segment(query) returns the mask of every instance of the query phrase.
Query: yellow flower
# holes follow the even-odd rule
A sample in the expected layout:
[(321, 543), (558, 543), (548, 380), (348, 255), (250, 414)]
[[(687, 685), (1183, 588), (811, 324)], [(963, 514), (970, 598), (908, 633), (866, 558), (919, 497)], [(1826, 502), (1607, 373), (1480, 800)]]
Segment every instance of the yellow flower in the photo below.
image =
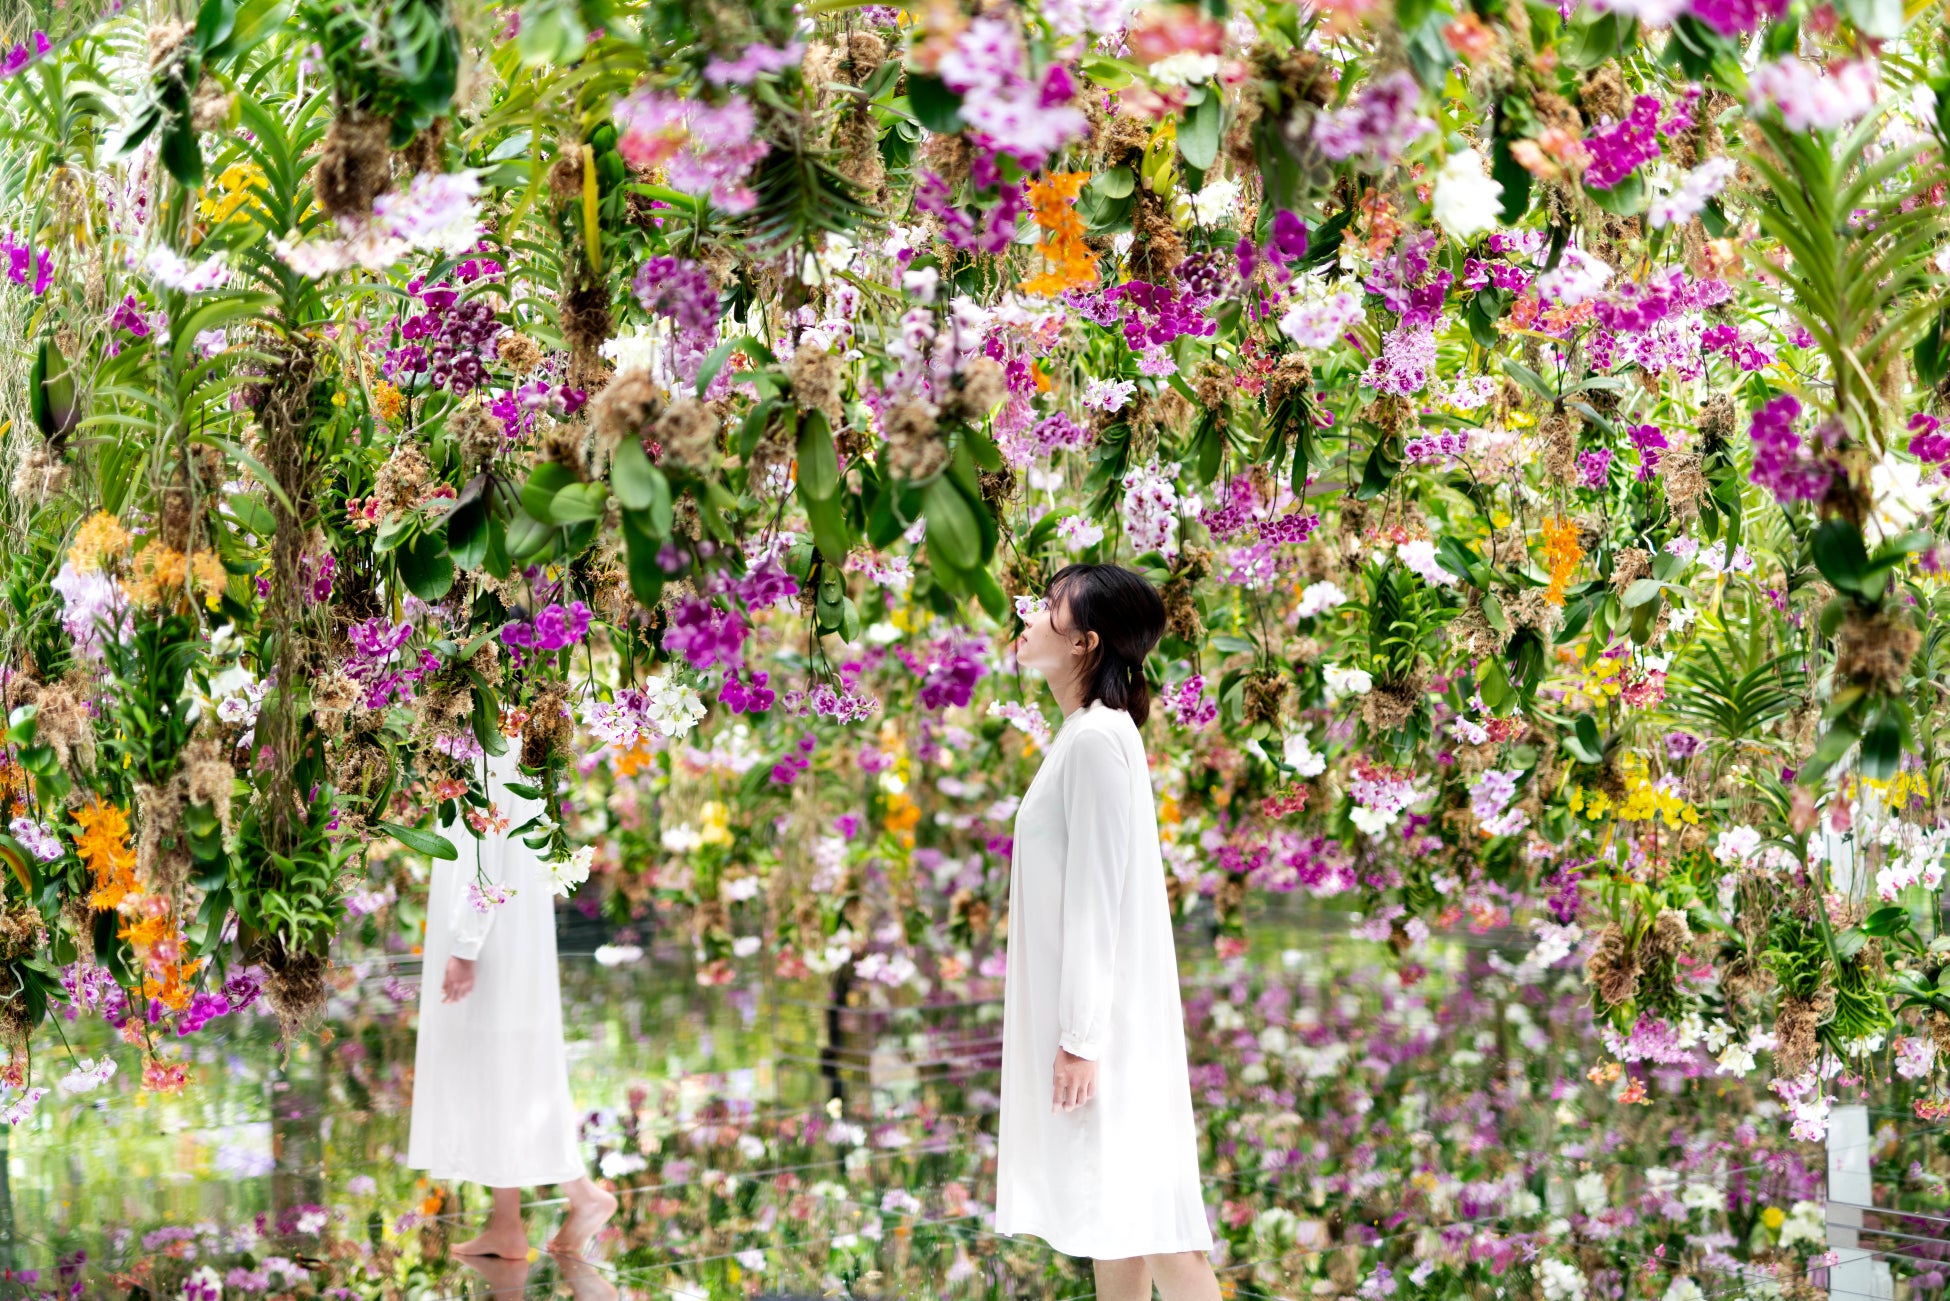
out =
[(253, 162), (238, 162), (227, 167), (205, 186), (200, 205), (202, 216), (214, 223), (222, 223), (247, 202), (262, 210), (262, 202), (256, 187), (266, 182), (265, 172)]
[(728, 810), (724, 802), (713, 800), (705, 802), (700, 811), (703, 825), (700, 835), (702, 844), (729, 845), (734, 841), (728, 827)]
[(1778, 1230), (1785, 1221), (1785, 1214), (1779, 1207), (1767, 1206), (1761, 1213), (1761, 1221), (1769, 1230)]

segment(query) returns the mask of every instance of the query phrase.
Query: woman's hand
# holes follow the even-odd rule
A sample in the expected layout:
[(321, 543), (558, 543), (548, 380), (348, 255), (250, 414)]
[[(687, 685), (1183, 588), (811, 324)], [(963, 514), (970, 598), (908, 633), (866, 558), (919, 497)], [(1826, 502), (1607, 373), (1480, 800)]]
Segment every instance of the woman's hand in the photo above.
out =
[(442, 1003), (451, 1003), (463, 1000), (471, 993), (475, 983), (475, 961), (450, 955), (444, 972), (442, 986)]
[(1085, 1105), (1094, 1099), (1097, 1089), (1097, 1062), (1075, 1056), (1067, 1050), (1059, 1048), (1054, 1069), (1054, 1082), (1053, 1113), (1070, 1111)]

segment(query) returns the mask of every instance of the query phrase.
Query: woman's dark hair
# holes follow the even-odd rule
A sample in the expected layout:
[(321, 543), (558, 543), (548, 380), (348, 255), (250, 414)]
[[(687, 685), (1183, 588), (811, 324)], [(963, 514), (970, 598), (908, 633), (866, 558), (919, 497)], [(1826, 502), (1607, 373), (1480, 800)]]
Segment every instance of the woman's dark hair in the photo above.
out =
[(1054, 620), (1060, 607), (1068, 626), (1055, 629), (1067, 638), (1095, 631), (1099, 642), (1088, 654), (1082, 673), (1085, 705), (1100, 699), (1109, 707), (1127, 712), (1140, 727), (1147, 720), (1151, 697), (1142, 665), (1160, 639), (1166, 624), (1165, 606), (1156, 588), (1138, 572), (1115, 565), (1077, 563), (1057, 571), (1046, 588), (1046, 598)]

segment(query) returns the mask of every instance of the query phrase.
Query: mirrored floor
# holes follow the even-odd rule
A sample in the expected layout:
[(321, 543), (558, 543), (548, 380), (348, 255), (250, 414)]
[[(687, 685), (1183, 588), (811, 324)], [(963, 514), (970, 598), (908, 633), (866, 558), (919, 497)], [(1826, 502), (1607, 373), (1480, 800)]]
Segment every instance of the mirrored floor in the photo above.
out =
[[(705, 1299), (762, 1296), (1091, 1297), (1089, 1264), (992, 1231), (999, 1004), (992, 980), (917, 994), (861, 984), (834, 1007), (832, 985), (768, 980), (700, 987), (686, 952), (652, 950), (608, 966), (591, 957), (602, 935), (564, 936), (563, 996), (585, 1155), (622, 1204), (583, 1262), (541, 1252), (565, 1208), (555, 1189), (537, 1190), (526, 1212), (531, 1261), (463, 1260), (450, 1247), (478, 1231), (486, 1190), (434, 1183), (404, 1166), (420, 971), (410, 954), (346, 955), (323, 1023), (281, 1053), (271, 1017), (238, 1013), (178, 1047), (192, 1083), (176, 1095), (144, 1092), (126, 1071), (91, 1093), (51, 1097), (9, 1138), (4, 1211), (12, 1236), (4, 1296), (116, 1298), (577, 1296)], [(1576, 966), (1527, 969), (1523, 937), (1461, 933), (1439, 942), (1408, 985), (1376, 947), (1347, 939), (1344, 918), (1263, 918), (1247, 956), (1221, 964), (1206, 936), (1180, 937), (1203, 1166), (1224, 1288), (1230, 1297), (1423, 1297), (1497, 1301), (1513, 1286), (1551, 1301), (1774, 1296), (1823, 1238), (1824, 1149), (1792, 1141), (1762, 1077), (1726, 1078), (1704, 1052), (1608, 1081)], [(1950, 1238), (1950, 1137), (1914, 1122), (1888, 1082), (1856, 1084), (1875, 1128), (1879, 1207), (1862, 1242), (1894, 1264), (1898, 1301), (1941, 1294)], [(36, 1043), (42, 1054), (133, 1057), (103, 1022), (82, 1018)], [(1550, 1292), (1539, 1260), (1573, 1263), (1586, 1283), (1581, 1299)]]

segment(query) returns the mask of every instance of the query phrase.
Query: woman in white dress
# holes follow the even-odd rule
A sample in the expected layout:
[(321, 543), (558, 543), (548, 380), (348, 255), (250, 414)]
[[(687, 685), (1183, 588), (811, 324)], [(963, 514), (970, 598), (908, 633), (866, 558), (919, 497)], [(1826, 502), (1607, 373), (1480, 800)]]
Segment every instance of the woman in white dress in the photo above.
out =
[(1172, 926), (1141, 724), (1150, 709), (1142, 665), (1162, 634), (1166, 614), (1156, 589), (1132, 570), (1108, 565), (1070, 565), (1051, 579), (1046, 609), (1032, 615), (1016, 647), (1017, 663), (1044, 674), (1065, 718), (1016, 813), (1010, 887), (998, 1159), (997, 1232), (1034, 1234), (1067, 1255), (1091, 1258), (1101, 1301), (1149, 1301), (1154, 1281), (1165, 1301), (1216, 1301), (1220, 1294), (1208, 1257), (1213, 1242), (1202, 1192)]
[[(530, 1248), (520, 1212), (522, 1188), (557, 1184), (568, 1197), (569, 1211), (549, 1250), (579, 1253), (616, 1208), (615, 1197), (588, 1179), (577, 1141), (578, 1114), (571, 1100), (560, 1010), (553, 897), (538, 855), (506, 830), (478, 839), (456, 820), (441, 831), (460, 850), (457, 861), (432, 860), (407, 1164), (442, 1180), (475, 1182), (492, 1189), (492, 1215), (481, 1236), (452, 1248), (456, 1253), (525, 1259)], [(513, 830), (543, 810), (541, 802), (509, 793), (506, 782), (522, 781), (514, 751), (488, 760), (489, 798)], [(470, 891), (480, 877), (513, 892), (505, 902), (482, 912)]]

